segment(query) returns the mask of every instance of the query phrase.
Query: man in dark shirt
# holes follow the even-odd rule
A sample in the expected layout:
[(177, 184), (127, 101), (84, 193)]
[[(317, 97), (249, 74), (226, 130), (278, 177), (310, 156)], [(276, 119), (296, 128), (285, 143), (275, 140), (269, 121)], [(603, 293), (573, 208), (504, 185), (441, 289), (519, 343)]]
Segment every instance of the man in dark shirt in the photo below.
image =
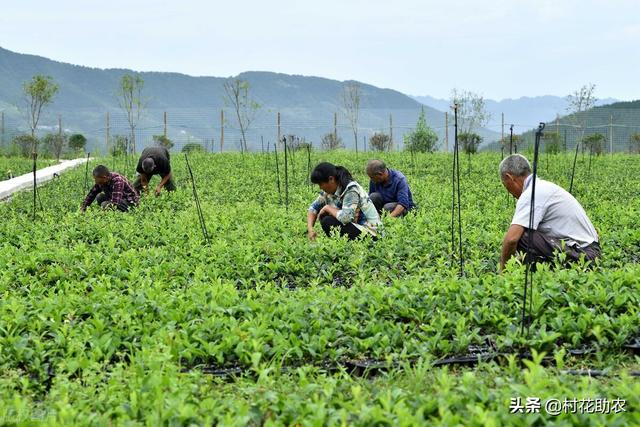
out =
[(388, 211), (391, 217), (398, 217), (406, 215), (406, 213), (415, 207), (406, 177), (401, 172), (387, 168), (384, 162), (377, 160), (370, 160), (367, 165), (366, 172), (370, 179), (369, 190), (369, 196), (380, 214), (383, 210)]
[(91, 205), (94, 200), (104, 209), (111, 209), (115, 208), (121, 211), (127, 211), (129, 208), (138, 204), (139, 198), (138, 194), (125, 177), (117, 173), (109, 171), (107, 167), (103, 165), (99, 165), (93, 171), (93, 175), (95, 184), (86, 197), (81, 207), (82, 212), (86, 211), (87, 207)]
[(160, 175), (161, 180), (155, 190), (155, 195), (158, 196), (164, 187), (168, 191), (174, 191), (176, 188), (172, 175), (169, 152), (166, 148), (159, 146), (152, 146), (144, 149), (138, 162), (136, 170), (139, 174), (133, 185), (139, 193), (144, 189), (148, 193), (148, 185), (153, 175)]

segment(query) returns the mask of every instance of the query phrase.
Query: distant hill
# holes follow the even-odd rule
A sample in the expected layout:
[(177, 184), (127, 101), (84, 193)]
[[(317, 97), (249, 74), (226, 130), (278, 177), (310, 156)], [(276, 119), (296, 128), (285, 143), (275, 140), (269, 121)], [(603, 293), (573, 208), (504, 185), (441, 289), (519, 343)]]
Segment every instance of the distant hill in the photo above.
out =
[[(640, 133), (640, 100), (625, 102), (617, 102), (606, 105), (597, 106), (581, 114), (573, 114), (560, 116), (555, 120), (546, 121), (545, 134), (557, 133), (560, 137), (564, 147), (569, 150), (574, 149), (581, 138), (598, 133), (602, 134), (605, 139), (605, 151), (624, 152), (630, 150), (630, 139), (633, 134)], [(522, 145), (523, 150), (532, 145), (535, 133), (533, 126), (522, 134), (524, 141)], [(499, 144), (493, 142), (484, 149), (499, 150)], [(579, 124), (585, 123), (584, 135)]]
[[(40, 133), (57, 130), (57, 117), (61, 115), (64, 131), (81, 132), (89, 136), (89, 149), (104, 149), (107, 130), (107, 111), (109, 115), (109, 135), (127, 134), (127, 123), (115, 96), (120, 76), (134, 71), (122, 69), (100, 69), (62, 63), (38, 56), (21, 54), (0, 48), (0, 109), (5, 110), (5, 128), (14, 133), (26, 130), (26, 122), (15, 106), (21, 104), (23, 83), (36, 74), (50, 75), (60, 87), (53, 104), (48, 107), (41, 121)], [(138, 128), (137, 137), (139, 147), (151, 144), (153, 134), (162, 134), (164, 127), (163, 118), (166, 111), (168, 136), (177, 143), (177, 148), (188, 142), (196, 142), (219, 148), (220, 130), (220, 109), (226, 110), (225, 137), (225, 149), (236, 149), (239, 135), (231, 109), (225, 107), (223, 99), (223, 77), (196, 77), (175, 73), (153, 72), (136, 72), (144, 81), (144, 96), (148, 99), (147, 108)], [(248, 136), (250, 149), (261, 149), (262, 143), (273, 142), (277, 134), (276, 120), (277, 112), (281, 112), (281, 133), (304, 137), (318, 146), (323, 135), (333, 130), (334, 113), (338, 113), (338, 132), (347, 146), (353, 149), (354, 143), (348, 122), (341, 112), (340, 96), (344, 83), (324, 78), (251, 71), (238, 76), (250, 82), (252, 95), (262, 106)], [(394, 141), (397, 147), (401, 145), (402, 134), (415, 126), (420, 110), (424, 107), (428, 122), (443, 139), (444, 132), (444, 114), (394, 90), (361, 84), (362, 91), (359, 144), (362, 150), (362, 139), (377, 131), (388, 131), (390, 116), (393, 116)], [(496, 133), (483, 130), (488, 139), (495, 139)]]
[[(0, 48), (0, 99), (11, 102), (19, 99), (22, 95), (22, 83), (35, 74), (48, 74), (61, 86), (53, 107), (64, 109), (79, 108), (113, 107), (118, 105), (114, 96), (121, 75), (134, 71), (123, 69), (97, 69), (53, 61), (39, 56), (20, 54)], [(295, 76), (266, 72), (247, 72), (239, 76), (251, 82), (253, 95), (270, 107), (317, 107), (321, 105), (335, 106), (342, 86), (341, 82), (317, 77)], [(149, 108), (165, 108), (224, 107), (222, 97), (224, 77), (194, 77), (176, 73), (151, 72), (138, 73), (145, 81), (145, 93), (149, 99)], [(418, 102), (396, 91), (363, 84), (362, 108), (416, 109), (420, 107)]]
[[(555, 119), (557, 115), (566, 115), (568, 103), (565, 97), (546, 95), (547, 96), (529, 97), (522, 97), (515, 99), (506, 99), (499, 101), (486, 99), (487, 110), (492, 114), (492, 119), (489, 127), (497, 131), (501, 125), (501, 115), (504, 113), (506, 125), (515, 124), (517, 129), (527, 128), (536, 126), (539, 122), (550, 121)], [(446, 111), (450, 104), (450, 100), (433, 98), (429, 96), (413, 96), (414, 99), (423, 104), (442, 111)], [(596, 105), (606, 105), (619, 101), (612, 98), (606, 98), (597, 101)]]
[[(628, 101), (618, 102), (605, 106), (606, 108), (615, 109), (640, 109), (640, 100), (637, 100), (633, 101)], [(602, 108), (604, 107), (600, 107), (598, 108)]]

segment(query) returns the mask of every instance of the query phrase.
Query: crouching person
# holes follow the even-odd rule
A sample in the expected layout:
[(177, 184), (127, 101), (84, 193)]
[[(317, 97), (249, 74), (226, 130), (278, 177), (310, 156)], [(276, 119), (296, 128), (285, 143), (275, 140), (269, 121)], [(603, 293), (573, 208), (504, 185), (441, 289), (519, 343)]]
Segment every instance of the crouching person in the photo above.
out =
[(399, 171), (387, 168), (384, 162), (377, 160), (371, 160), (367, 163), (366, 172), (370, 179), (369, 188), (369, 196), (380, 215), (385, 211), (392, 217), (402, 217), (415, 207), (412, 196), (406, 177)]
[(103, 165), (99, 165), (93, 171), (93, 176), (95, 184), (89, 192), (81, 206), (82, 213), (92, 204), (94, 200), (100, 205), (102, 209), (117, 209), (123, 212), (129, 210), (130, 207), (137, 206), (139, 199), (139, 195), (124, 176), (114, 172), (110, 172), (108, 168)]
[(309, 208), (307, 218), (308, 239), (314, 240), (318, 236), (314, 230), (315, 221), (319, 218), (322, 228), (326, 235), (330, 236), (331, 230), (338, 230), (341, 236), (347, 235), (350, 240), (355, 239), (361, 235), (377, 236), (381, 222), (375, 207), (366, 192), (352, 177), (350, 173), (346, 168), (323, 162), (316, 166), (310, 176), (311, 182), (318, 185), (322, 191), (319, 196)]
[(502, 161), (499, 168), (502, 183), (509, 193), (517, 199), (516, 209), (510, 226), (503, 240), (500, 262), (500, 272), (504, 269), (505, 264), (517, 251), (526, 254), (525, 262), (552, 262), (559, 252), (565, 252), (567, 262), (574, 262), (583, 257), (589, 261), (595, 261), (600, 255), (599, 237), (582, 206), (570, 193), (553, 183), (537, 178), (535, 184), (535, 190), (533, 227), (529, 228), (533, 177), (528, 159), (519, 154), (509, 156)]

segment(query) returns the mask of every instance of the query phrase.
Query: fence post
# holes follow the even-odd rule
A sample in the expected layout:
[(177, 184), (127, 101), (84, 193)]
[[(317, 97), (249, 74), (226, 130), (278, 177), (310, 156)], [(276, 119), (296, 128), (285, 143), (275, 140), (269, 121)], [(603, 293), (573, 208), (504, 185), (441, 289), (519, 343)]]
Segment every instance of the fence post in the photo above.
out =
[(224, 140), (224, 111), (225, 110), (221, 109), (220, 116), (221, 133), (220, 140), (220, 152), (224, 151), (223, 150)]
[(163, 116), (164, 127), (163, 134), (166, 139), (167, 137), (167, 113), (168, 112), (164, 111)]
[(445, 152), (448, 152), (448, 145), (449, 147), (448, 140), (448, 112), (445, 112)]
[[(504, 134), (504, 114), (502, 111), (501, 116), (501, 146), (503, 147), (505, 143)], [(504, 150), (501, 151), (504, 153)]]
[(5, 124), (4, 115), (4, 111), (1, 111), (0, 114), (0, 147), (2, 147), (4, 146)]
[(613, 154), (613, 130), (612, 113), (610, 116), (609, 134), (610, 144), (610, 154)]
[[(393, 151), (393, 145), (394, 147), (393, 138), (393, 124), (392, 113), (390, 113), (389, 118), (389, 134), (390, 138), (389, 145), (389, 151)], [(366, 143), (365, 145), (365, 153), (366, 151)]]
[(280, 112), (277, 112), (277, 143), (279, 146), (282, 142), (281, 141), (281, 119)]
[(107, 152), (106, 155), (109, 155), (110, 147), (109, 148), (110, 142), (110, 120), (109, 111), (107, 111), (106, 114), (106, 122), (105, 143), (105, 147)]

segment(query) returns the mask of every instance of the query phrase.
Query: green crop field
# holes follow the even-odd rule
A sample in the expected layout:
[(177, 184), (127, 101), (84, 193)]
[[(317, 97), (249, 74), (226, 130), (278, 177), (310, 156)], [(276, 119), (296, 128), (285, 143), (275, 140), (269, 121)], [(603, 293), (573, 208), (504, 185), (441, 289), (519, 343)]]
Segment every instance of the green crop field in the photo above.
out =
[[(289, 189), (285, 190), (285, 159), (279, 154), (279, 186), (273, 154), (195, 154), (190, 158), (211, 242), (204, 243), (184, 158), (175, 153), (172, 164), (179, 189), (174, 193), (143, 197), (139, 208), (130, 213), (104, 212), (93, 206), (83, 215), (78, 210), (85, 193), (83, 166), (40, 188), (40, 205), (33, 221), (31, 192), (22, 193), (0, 208), (0, 425), (99, 425), (521, 425), (640, 425), (640, 360), (634, 350), (640, 336), (640, 156), (618, 155), (579, 159), (573, 190), (599, 232), (604, 257), (593, 270), (582, 264), (569, 269), (541, 267), (535, 274), (531, 327), (520, 333), (524, 267), (513, 259), (504, 274), (497, 274), (500, 244), (514, 212), (515, 200), (503, 189), (498, 174), (499, 154), (487, 153), (461, 158), (462, 233), (465, 275), (459, 277), (459, 260), (451, 251), (451, 155), (390, 153), (378, 155), (407, 176), (419, 210), (402, 220), (384, 219), (384, 236), (376, 242), (306, 237), (306, 210), (319, 190), (308, 183), (309, 161), (306, 152), (296, 152), (286, 169)], [(373, 153), (311, 152), (311, 166), (324, 159), (348, 167), (365, 186), (364, 164)], [(568, 188), (572, 156), (541, 156), (538, 175)], [(547, 401), (615, 401), (609, 410), (551, 413)], [(518, 398), (524, 406), (528, 398), (539, 398), (542, 407), (529, 413), (511, 413)], [(110, 168), (122, 171), (124, 159), (103, 159)], [(448, 359), (466, 356), (468, 364), (448, 363)], [(575, 375), (596, 369), (602, 376)]]

